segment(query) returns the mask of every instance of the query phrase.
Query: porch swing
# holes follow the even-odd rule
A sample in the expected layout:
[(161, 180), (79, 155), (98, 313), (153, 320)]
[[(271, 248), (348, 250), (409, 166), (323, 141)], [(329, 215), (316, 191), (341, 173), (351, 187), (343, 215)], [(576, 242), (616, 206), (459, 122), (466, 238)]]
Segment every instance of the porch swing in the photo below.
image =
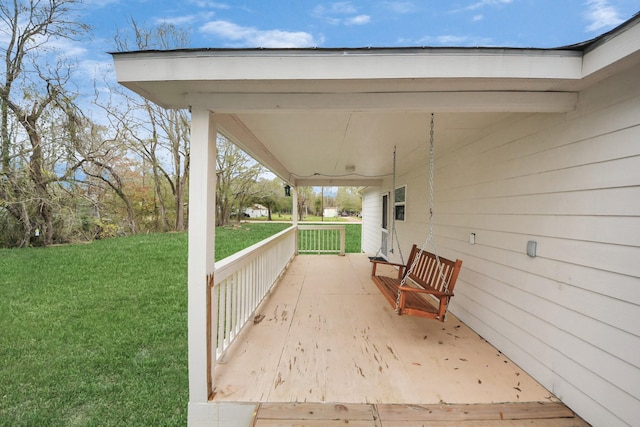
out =
[[(371, 259), (372, 267), (371, 278), (383, 295), (395, 310), (398, 315), (409, 315), (438, 320), (444, 322), (450, 299), (454, 296), (453, 292), (462, 264), (461, 260), (452, 261), (438, 255), (433, 234), (433, 225), (434, 187), (433, 183), (434, 171), (434, 115), (432, 112), (430, 126), (429, 151), (429, 229), (427, 238), (420, 248), (414, 243), (410, 255), (405, 265), (401, 250), (399, 251), (402, 263), (392, 263), (376, 257)], [(396, 174), (395, 155), (394, 149), (393, 181), (394, 191)], [(392, 236), (397, 237), (394, 216), (392, 227)], [(426, 250), (430, 242), (433, 248), (433, 253)], [(379, 268), (385, 265), (389, 268)], [(392, 274), (397, 269), (397, 275)]]

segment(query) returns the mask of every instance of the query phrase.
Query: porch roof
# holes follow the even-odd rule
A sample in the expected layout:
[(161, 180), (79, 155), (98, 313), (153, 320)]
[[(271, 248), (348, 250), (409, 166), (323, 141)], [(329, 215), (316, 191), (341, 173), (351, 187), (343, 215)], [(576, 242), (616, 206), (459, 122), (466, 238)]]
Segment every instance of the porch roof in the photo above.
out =
[(215, 113), (219, 131), (283, 179), (294, 185), (375, 185), (392, 172), (392, 147), (399, 146), (398, 162), (411, 165), (417, 150), (423, 150), (428, 133), (428, 113), (437, 113), (436, 142), (440, 148), (456, 144), (511, 116), (535, 113), (566, 113), (575, 108), (580, 90), (640, 60), (640, 16), (636, 16), (613, 31), (587, 43), (555, 49), (485, 48), (447, 48), (241, 49), (193, 49), (113, 53), (118, 82), (164, 107), (202, 109)]

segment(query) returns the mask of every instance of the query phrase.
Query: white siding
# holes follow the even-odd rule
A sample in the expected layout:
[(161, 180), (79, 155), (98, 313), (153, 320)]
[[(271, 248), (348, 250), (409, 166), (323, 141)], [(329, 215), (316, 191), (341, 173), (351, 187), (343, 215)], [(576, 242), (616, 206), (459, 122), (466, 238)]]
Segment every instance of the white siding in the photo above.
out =
[[(640, 421), (640, 80), (638, 67), (605, 81), (580, 94), (577, 111), (566, 114), (515, 115), (499, 127), (457, 147), (448, 147), (436, 160), (436, 194), (435, 239), (442, 255), (464, 260), (463, 268), (450, 309), (594, 426), (632, 425)], [(408, 223), (397, 226), (404, 246), (411, 245), (407, 236), (425, 236), (427, 162), (424, 167), (399, 176), (397, 182), (408, 185)], [(537, 240), (537, 258), (526, 256), (527, 240)], [(471, 232), (476, 233), (476, 245), (467, 243)]]
[(379, 187), (368, 187), (363, 194), (362, 209), (362, 223), (361, 246), (362, 251), (372, 256), (375, 255), (380, 247), (381, 239), (381, 223), (382, 219), (381, 215), (382, 197)]

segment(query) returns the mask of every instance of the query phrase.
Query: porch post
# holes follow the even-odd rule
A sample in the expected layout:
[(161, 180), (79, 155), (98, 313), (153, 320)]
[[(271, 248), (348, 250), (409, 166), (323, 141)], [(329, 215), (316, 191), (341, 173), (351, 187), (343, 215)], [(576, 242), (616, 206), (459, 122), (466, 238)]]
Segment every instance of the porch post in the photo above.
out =
[[(207, 110), (195, 107), (192, 112), (191, 125), (191, 164), (189, 188), (188, 266), (188, 353), (189, 387), (189, 424), (194, 425), (198, 405), (207, 404), (212, 380), (207, 375), (213, 368), (213, 361), (207, 357), (212, 350), (207, 348), (210, 341), (207, 327), (208, 303), (215, 312), (215, 308), (206, 298), (210, 294), (207, 276), (214, 272), (215, 235), (216, 149), (217, 128), (213, 115)], [(214, 322), (217, 317), (214, 312), (212, 318)]]
[(293, 186), (292, 189), (292, 226), (296, 227), (295, 234), (295, 255), (298, 256), (298, 228), (297, 230), (298, 222), (298, 197), (297, 186)]

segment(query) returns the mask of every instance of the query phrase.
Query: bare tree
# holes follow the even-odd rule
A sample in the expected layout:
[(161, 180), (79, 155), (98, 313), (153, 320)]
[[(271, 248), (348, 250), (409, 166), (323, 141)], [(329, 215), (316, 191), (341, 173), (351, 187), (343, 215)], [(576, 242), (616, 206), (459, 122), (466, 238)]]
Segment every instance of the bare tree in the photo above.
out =
[(217, 180), (216, 203), (217, 207), (216, 226), (226, 225), (229, 221), (233, 208), (239, 212), (245, 207), (247, 202), (255, 198), (259, 191), (255, 184), (258, 179), (265, 171), (263, 167), (223, 136), (219, 135), (217, 141)]
[(303, 221), (306, 210), (313, 202), (315, 195), (312, 187), (298, 187), (297, 189), (298, 195), (297, 200), (298, 216), (298, 220)]
[[(35, 223), (42, 227), (42, 242), (46, 245), (53, 242), (54, 230), (54, 217), (50, 185), (68, 178), (68, 172), (61, 176), (47, 166), (45, 145), (48, 141), (43, 134), (43, 119), (48, 115), (55, 115), (54, 110), (66, 111), (72, 98), (64, 88), (70, 77), (70, 69), (50, 47), (52, 39), (73, 39), (87, 30), (87, 26), (72, 19), (75, 0), (23, 1), (14, 0), (0, 2), (0, 19), (3, 33), (0, 48), (4, 58), (2, 64), (3, 78), (0, 84), (0, 171), (2, 178), (0, 185), (0, 196), (8, 212), (15, 217), (22, 226), (23, 234), (20, 245), (27, 245)], [(25, 134), (28, 144), (16, 147), (15, 143), (20, 139)]]
[[(185, 230), (184, 210), (190, 165), (190, 156), (189, 113), (185, 110), (168, 110), (125, 90), (116, 89), (127, 101), (128, 113), (140, 118), (136, 123), (130, 122), (130, 140), (134, 142), (129, 148), (141, 156), (150, 166), (158, 208), (161, 228), (165, 231), (169, 229), (166, 197), (163, 190), (167, 184), (172, 194), (175, 207), (175, 220), (172, 228), (179, 231)], [(169, 49), (182, 48), (188, 45), (188, 34), (172, 24), (163, 24), (151, 29), (139, 25), (135, 20), (131, 20), (131, 28), (119, 32), (115, 40), (118, 51), (154, 49)], [(132, 34), (133, 42), (128, 38), (128, 34)]]
[[(126, 187), (126, 180), (119, 168), (124, 170), (130, 161), (123, 152), (118, 149), (117, 144), (113, 145), (113, 140), (103, 139), (95, 134), (95, 145), (87, 152), (83, 156), (85, 160), (82, 167), (84, 173), (109, 187), (124, 204), (126, 212), (126, 224), (132, 234), (137, 234), (137, 229), (133, 204)], [(117, 166), (125, 163), (123, 168)]]

